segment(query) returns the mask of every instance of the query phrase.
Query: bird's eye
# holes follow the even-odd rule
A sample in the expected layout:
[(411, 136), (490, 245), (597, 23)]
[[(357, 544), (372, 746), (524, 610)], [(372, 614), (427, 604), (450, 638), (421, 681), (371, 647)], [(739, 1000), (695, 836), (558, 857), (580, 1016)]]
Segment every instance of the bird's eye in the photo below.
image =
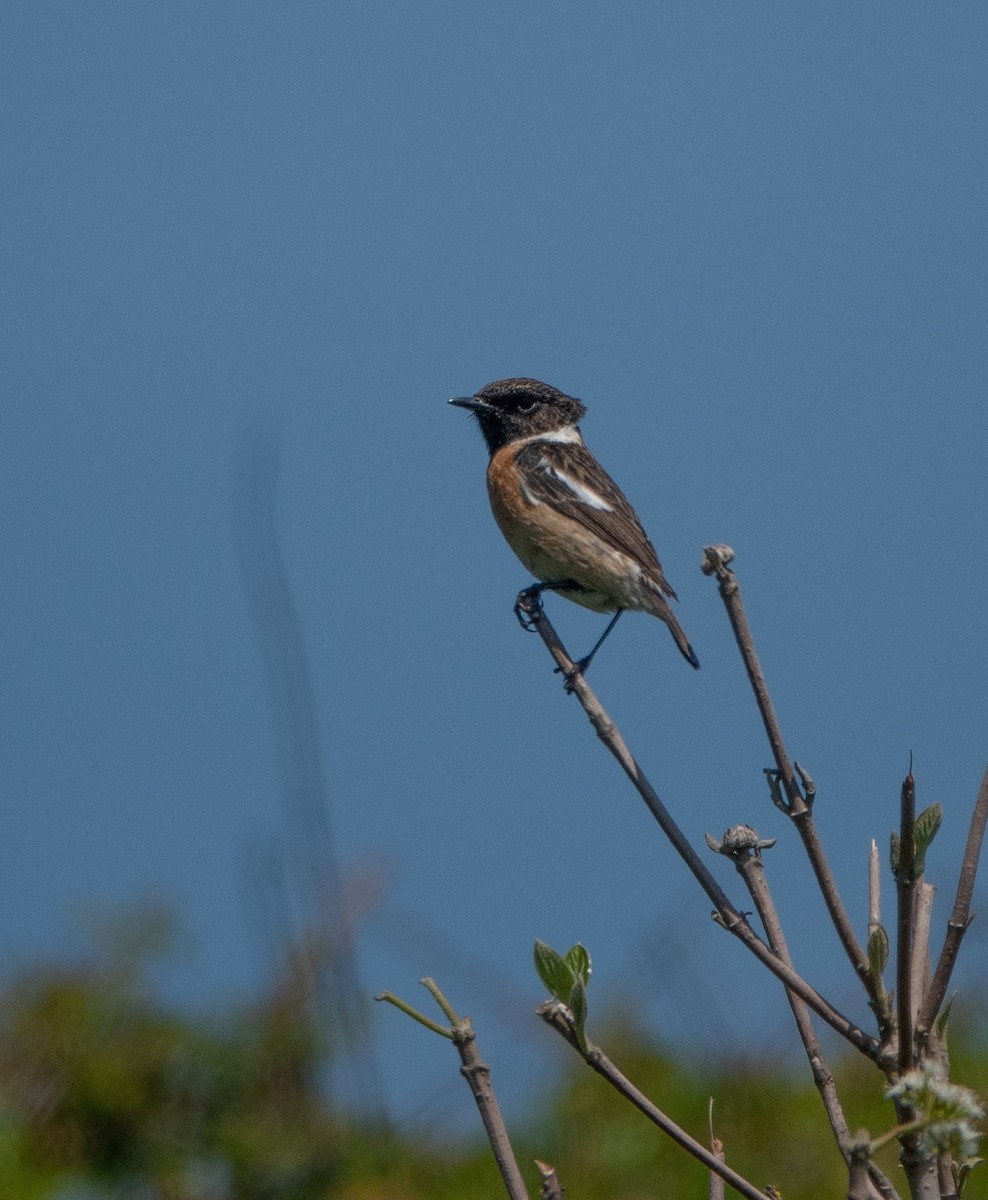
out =
[(518, 401), (517, 406), (517, 410), (520, 412), (527, 413), (533, 411), (536, 406), (537, 402), (536, 400), (529, 398)]

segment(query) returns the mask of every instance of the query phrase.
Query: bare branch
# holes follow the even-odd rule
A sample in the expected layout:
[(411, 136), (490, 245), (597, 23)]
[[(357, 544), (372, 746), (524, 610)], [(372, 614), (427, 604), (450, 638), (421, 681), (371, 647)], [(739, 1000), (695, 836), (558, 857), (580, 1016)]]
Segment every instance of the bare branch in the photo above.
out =
[[(852, 1140), (838, 1096), (833, 1076), (825, 1060), (805, 1002), (787, 987), (786, 993), (808, 1061), (840, 1151), (847, 1163), (850, 1157)], [(748, 850), (732, 854), (736, 867), (744, 880), (761, 919), (770, 945), (778, 956), (791, 964), (791, 958), (766, 877), (761, 850)]]
[(847, 1195), (847, 1200), (868, 1200), (870, 1195), (868, 1170), (869, 1158), (869, 1139), (866, 1131), (860, 1131), (852, 1143), (849, 1165), (849, 1185)]
[(619, 763), (669, 840), (714, 905), (716, 922), (735, 936), (785, 984), (801, 996), (818, 1015), (867, 1057), (879, 1062), (883, 1054), (881, 1045), (832, 1006), (760, 939), (741, 912), (737, 911), (676, 823), (630, 752), (619, 731), (575, 666), (537, 599), (524, 592), (519, 595), (518, 606), (547, 647), (567, 680), (567, 689), (575, 694), (600, 739)]
[[(931, 980), (930, 955), (930, 939), (933, 905), (937, 888), (926, 881), (924, 875), (919, 875), (914, 883), (912, 913), (913, 940), (912, 957), (912, 1001), (911, 1016), (914, 1026), (922, 998), (929, 988)], [(922, 1045), (917, 1041), (917, 1052), (923, 1051)]]
[[(725, 835), (720, 851), (731, 857), (750, 894), (762, 921), (770, 946), (779, 957), (791, 965), (792, 961), (767, 879), (762, 851), (774, 844), (759, 840), (752, 829), (753, 839), (738, 837), (738, 832), (747, 827), (739, 827)], [(839, 1150), (846, 1164), (851, 1165), (854, 1145), (837, 1092), (834, 1077), (825, 1059), (806, 1004), (797, 994), (787, 988), (786, 993), (811, 1070), (814, 1082), (819, 1092)], [(861, 1193), (870, 1198), (895, 1194), (891, 1183), (875, 1165), (868, 1162), (867, 1168), (876, 1182)]]
[(548, 1164), (536, 1159), (535, 1165), (541, 1177), (540, 1200), (563, 1200), (564, 1191), (558, 1179), (555, 1168)]
[(537, 1010), (539, 1016), (568, 1042), (594, 1070), (668, 1136), (680, 1146), (749, 1200), (769, 1200), (769, 1196), (725, 1164), (719, 1157), (693, 1138), (660, 1109), (632, 1083), (598, 1047), (587, 1040), (585, 1050), (581, 1048), (565, 1006), (556, 1001), (548, 1001)]
[(898, 903), (897, 918), (897, 963), (898, 1067), (900, 1075), (912, 1069), (914, 1059), (913, 1014), (913, 907), (915, 843), (915, 780), (910, 770), (901, 787), (899, 849), (896, 877)]
[(461, 1072), (470, 1086), (502, 1177), (511, 1200), (528, 1200), (528, 1196), (490, 1080), (490, 1068), (481, 1058), (469, 1017), (464, 1017), (454, 1028), (454, 1041), (461, 1059)]
[(937, 1158), (920, 1149), (918, 1133), (908, 1132), (900, 1136), (900, 1162), (908, 1181), (911, 1200), (941, 1200), (938, 1171)]
[[(723, 1143), (714, 1133), (713, 1118), (714, 1101), (712, 1095), (708, 1102), (708, 1127), (711, 1151), (721, 1163), (727, 1163)], [(725, 1181), (721, 1175), (711, 1172), (709, 1181), (708, 1200), (725, 1200)]]
[(433, 979), (428, 977), (419, 981), (428, 990), (451, 1023), (449, 1028), (438, 1025), (391, 992), (381, 992), (376, 999), (388, 1002), (431, 1030), (453, 1041), (461, 1060), (461, 1072), (470, 1087), (483, 1123), (501, 1176), (511, 1200), (530, 1200), (525, 1186), (490, 1079), (490, 1068), (481, 1058), (476, 1042), (476, 1036), (469, 1017), (459, 1017), (448, 1000)]
[(917, 1018), (917, 1031), (924, 1032), (929, 1029), (942, 1006), (964, 934), (973, 919), (970, 909), (981, 849), (988, 820), (988, 768), (986, 768), (976, 800), (961, 867), (953, 909), (949, 920), (944, 943), (930, 987), (925, 997)]
[(872, 838), (869, 855), (868, 887), (869, 901), (869, 921), (868, 925), (869, 937), (881, 926), (881, 909), (880, 860), (877, 842)]
[(952, 1159), (950, 1153), (942, 1152), (938, 1157), (937, 1164), (940, 1193), (940, 1200), (959, 1200), (957, 1189), (952, 1168)]
[(793, 766), (786, 749), (744, 609), (737, 578), (728, 565), (734, 557), (734, 551), (728, 546), (705, 547), (704, 573), (715, 575), (719, 588), (759, 709), (787, 802), (785, 809), (799, 833), (832, 921), (851, 964), (861, 980), (884, 1037), (886, 1020), (869, 968), (868, 959), (857, 939), (839, 893), (816, 830), (812, 815), (811, 796), (805, 797), (799, 788)]

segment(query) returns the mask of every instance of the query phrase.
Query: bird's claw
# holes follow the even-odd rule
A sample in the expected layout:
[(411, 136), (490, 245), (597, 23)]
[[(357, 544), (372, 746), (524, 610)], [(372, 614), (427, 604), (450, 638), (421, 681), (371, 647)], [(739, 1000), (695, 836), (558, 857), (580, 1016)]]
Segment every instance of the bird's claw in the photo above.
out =
[(567, 669), (560, 666), (555, 667), (553, 672), (563, 675), (565, 693), (569, 695), (573, 694), (575, 690), (575, 681), (578, 676), (582, 677), (583, 672), (587, 664), (586, 660), (580, 660)]
[(541, 597), (542, 587), (533, 587), (524, 590), (519, 594), (513, 611), (522, 628), (528, 632), (535, 632), (542, 606)]
[(523, 630), (527, 632), (536, 632), (537, 617), (530, 614), (523, 605), (520, 599), (514, 606), (514, 613)]

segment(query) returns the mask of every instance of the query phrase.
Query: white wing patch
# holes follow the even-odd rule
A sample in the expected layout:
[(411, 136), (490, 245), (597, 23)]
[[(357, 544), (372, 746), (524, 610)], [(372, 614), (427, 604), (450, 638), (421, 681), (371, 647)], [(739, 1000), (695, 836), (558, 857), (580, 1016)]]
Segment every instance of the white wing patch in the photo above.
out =
[(580, 501), (590, 507), (603, 511), (614, 511), (613, 506), (597, 493), (582, 483), (558, 469), (553, 467), (543, 458), (539, 462), (538, 467), (545, 470), (561, 483)]

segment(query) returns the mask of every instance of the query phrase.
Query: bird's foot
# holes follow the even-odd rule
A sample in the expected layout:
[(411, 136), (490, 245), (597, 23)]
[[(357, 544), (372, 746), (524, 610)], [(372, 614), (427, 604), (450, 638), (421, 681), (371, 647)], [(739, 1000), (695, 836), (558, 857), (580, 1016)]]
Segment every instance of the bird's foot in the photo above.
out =
[(572, 581), (548, 581), (534, 584), (519, 593), (513, 611), (523, 629), (529, 632), (535, 631), (542, 605), (541, 596), (544, 591), (554, 591), (574, 589), (578, 589), (579, 585)]
[(575, 683), (578, 676), (582, 678), (584, 672), (589, 664), (589, 658), (584, 658), (572, 664), (571, 668), (565, 669), (559, 665), (554, 669), (554, 673), (562, 674), (564, 683), (564, 692), (569, 695), (573, 694), (575, 687)]
[(542, 608), (541, 597), (541, 587), (537, 584), (519, 593), (513, 611), (521, 626), (526, 632), (535, 632), (537, 621)]

